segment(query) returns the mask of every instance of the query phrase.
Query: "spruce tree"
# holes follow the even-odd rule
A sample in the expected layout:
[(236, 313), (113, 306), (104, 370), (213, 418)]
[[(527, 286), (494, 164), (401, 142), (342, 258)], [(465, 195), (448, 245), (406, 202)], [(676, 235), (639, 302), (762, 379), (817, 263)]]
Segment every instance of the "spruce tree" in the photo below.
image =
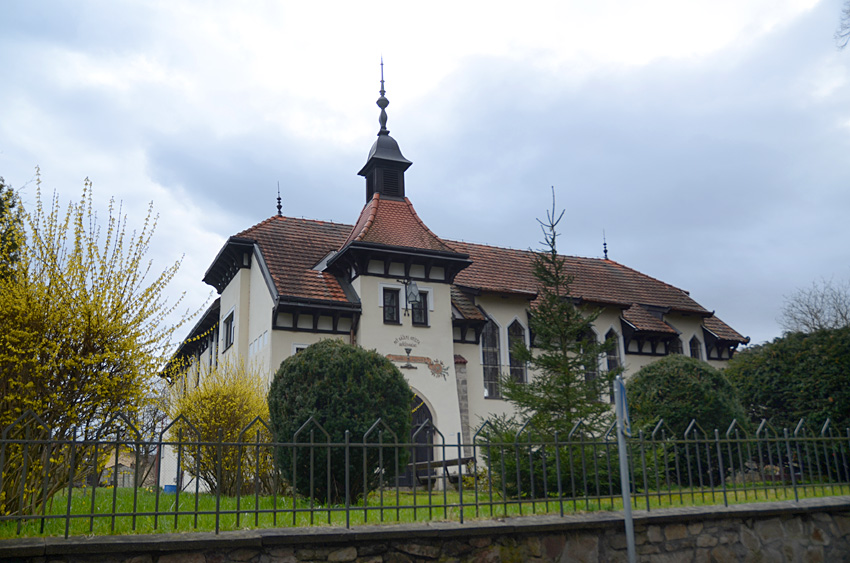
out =
[(600, 430), (609, 422), (612, 410), (608, 399), (612, 380), (622, 369), (604, 371), (600, 369), (601, 357), (614, 346), (614, 342), (599, 342), (591, 328), (599, 312), (580, 309), (569, 291), (572, 279), (564, 257), (557, 252), (558, 225), (564, 216), (564, 210), (557, 215), (553, 191), (553, 208), (547, 212), (545, 221), (539, 220), (544, 237), (542, 250), (535, 253), (533, 271), (538, 284), (538, 295), (532, 306), (529, 317), (529, 326), (532, 339), (531, 349), (521, 342), (514, 345), (513, 353), (528, 365), (532, 374), (527, 383), (516, 381), (509, 377), (503, 377), (503, 396), (515, 405), (521, 419), (528, 420), (537, 431), (551, 436), (556, 430), (564, 437), (580, 419), (588, 430)]

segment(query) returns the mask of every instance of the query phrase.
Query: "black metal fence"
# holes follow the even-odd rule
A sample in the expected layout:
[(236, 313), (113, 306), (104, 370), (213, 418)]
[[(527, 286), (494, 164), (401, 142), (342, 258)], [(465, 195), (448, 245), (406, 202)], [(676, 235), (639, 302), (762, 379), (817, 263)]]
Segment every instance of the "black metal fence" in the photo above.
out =
[[(563, 513), (622, 508), (618, 455), (614, 428), (595, 433), (579, 422), (565, 435), (542, 437), (527, 425), (508, 436), (486, 422), (467, 443), (446, 437), (428, 421), (403, 441), (379, 420), (362, 436), (332, 437), (312, 418), (287, 442), (274, 441), (267, 423), (257, 418), (233, 440), (203, 439), (189, 420), (176, 419), (151, 440), (144, 440), (128, 420), (119, 416), (84, 436), (60, 440), (35, 414), (27, 413), (0, 433), (0, 536), (44, 534), (121, 533), (187, 530), (213, 530), (325, 524), (352, 525), (368, 523), (450, 519), (459, 521), (539, 513)], [(814, 432), (801, 421), (795, 429), (776, 430), (765, 422), (749, 435), (734, 422), (727, 430), (706, 432), (694, 420), (684, 432), (674, 433), (662, 423), (627, 440), (632, 500), (636, 508), (781, 500), (848, 494), (850, 487), (850, 429), (836, 431), (828, 421)]]

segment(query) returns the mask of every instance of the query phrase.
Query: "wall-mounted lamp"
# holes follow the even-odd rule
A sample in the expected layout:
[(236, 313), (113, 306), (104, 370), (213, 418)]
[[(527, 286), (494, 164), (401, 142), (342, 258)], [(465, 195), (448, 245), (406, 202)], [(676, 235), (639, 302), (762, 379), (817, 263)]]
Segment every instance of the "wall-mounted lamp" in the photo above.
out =
[(420, 294), (416, 282), (406, 277), (404, 280), (395, 280), (405, 286), (405, 304), (404, 315), (409, 316), (409, 305), (420, 303)]

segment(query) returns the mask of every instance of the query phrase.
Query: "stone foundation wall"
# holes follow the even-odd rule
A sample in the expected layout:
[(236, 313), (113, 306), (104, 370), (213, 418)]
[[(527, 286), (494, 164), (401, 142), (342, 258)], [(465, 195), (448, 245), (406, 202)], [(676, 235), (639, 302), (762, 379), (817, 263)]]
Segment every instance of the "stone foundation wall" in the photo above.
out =
[[(274, 563), (338, 562), (383, 563), (433, 562), (566, 562), (627, 561), (627, 553), (621, 513), (594, 513), (581, 515), (533, 517), (468, 523), (438, 523), (407, 525), (367, 526), (350, 529), (324, 528), (256, 530), (215, 534), (199, 533), (63, 538), (27, 538), (0, 541), (0, 561), (136, 563), (216, 563), (239, 562)], [(638, 561), (686, 562), (737, 561), (850, 561), (850, 497), (824, 499), (717, 507), (684, 508), (634, 513)]]

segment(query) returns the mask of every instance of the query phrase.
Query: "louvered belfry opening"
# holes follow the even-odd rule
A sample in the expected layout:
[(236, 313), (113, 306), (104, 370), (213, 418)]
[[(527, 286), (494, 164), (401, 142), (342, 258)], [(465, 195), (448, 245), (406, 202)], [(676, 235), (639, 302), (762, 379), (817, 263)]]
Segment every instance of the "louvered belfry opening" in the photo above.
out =
[(403, 197), (404, 194), (400, 184), (400, 175), (397, 170), (385, 169), (383, 173), (384, 178), (383, 195), (390, 197)]
[(370, 201), (372, 197), (375, 193), (379, 193), (382, 198), (390, 198), (403, 199), (405, 196), (404, 175), (403, 171), (398, 169), (378, 165), (366, 174), (366, 202)]

